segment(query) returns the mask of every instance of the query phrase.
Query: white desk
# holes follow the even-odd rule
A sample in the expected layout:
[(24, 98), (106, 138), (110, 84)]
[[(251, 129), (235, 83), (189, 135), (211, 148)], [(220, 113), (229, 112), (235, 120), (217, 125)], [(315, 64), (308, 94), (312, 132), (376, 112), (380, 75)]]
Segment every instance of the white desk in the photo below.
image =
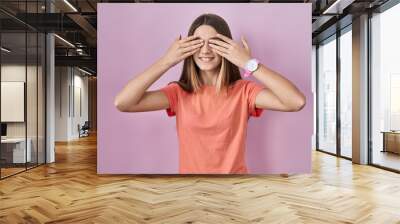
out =
[(25, 163), (25, 158), (27, 158), (27, 162), (31, 162), (31, 148), (32, 142), (30, 138), (27, 138), (27, 148), (26, 153), (28, 154), (25, 154), (25, 138), (7, 138), (3, 139), (2, 137), (1, 141), (2, 147), (2, 151), (4, 150), (3, 147), (7, 147), (6, 151), (7, 150), (9, 146), (15, 146), (12, 148), (13, 154), (13, 158), (12, 162), (15, 163)]

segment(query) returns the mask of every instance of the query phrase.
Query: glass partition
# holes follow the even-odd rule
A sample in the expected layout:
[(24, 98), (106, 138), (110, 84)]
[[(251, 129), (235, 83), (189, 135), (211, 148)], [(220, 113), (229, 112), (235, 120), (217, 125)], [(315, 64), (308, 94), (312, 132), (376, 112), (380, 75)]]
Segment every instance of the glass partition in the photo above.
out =
[[(46, 42), (45, 35), (35, 28), (13, 17), (13, 13), (8, 14), (0, 10), (0, 44), (1, 48), (0, 65), (0, 94), (1, 92), (0, 103), (1, 141), (0, 148), (0, 177), (1, 179), (39, 165), (45, 163), (45, 61), (46, 57), (45, 46)], [(13, 9), (18, 16), (23, 16), (25, 12), (32, 13), (41, 13), (45, 12), (44, 1), (0, 1), (0, 7), (4, 8)]]
[(27, 97), (26, 101), (27, 105), (26, 109), (27, 111), (27, 149), (30, 153), (31, 159), (27, 164), (28, 168), (32, 167), (37, 165), (38, 149), (37, 139), (38, 129), (38, 118), (37, 108), (38, 104), (37, 100), (38, 94), (37, 82), (38, 78), (38, 67), (37, 65), (38, 61), (37, 50), (38, 52), (37, 45), (38, 37), (37, 32), (27, 32), (27, 50), (28, 54), (27, 67)]
[(4, 33), (1, 34), (1, 45), (2, 49), (1, 56), (1, 107), (0, 105), (1, 115), (2, 134), (1, 141), (1, 175), (4, 177), (20, 172), (26, 169), (26, 162), (31, 162), (32, 151), (27, 150), (26, 131), (26, 79), (27, 72), (26, 59), (27, 54), (26, 49), (26, 32)]
[(45, 95), (46, 91), (45, 90), (46, 86), (45, 81), (46, 81), (45, 76), (46, 54), (45, 50), (46, 41), (44, 33), (38, 33), (38, 59), (37, 70), (38, 68), (37, 75), (37, 100), (38, 104), (37, 109), (37, 126), (38, 130), (37, 137), (37, 145), (38, 149), (37, 151), (38, 155), (37, 157), (37, 161), (39, 165), (45, 163), (46, 154), (45, 147), (45, 100)]

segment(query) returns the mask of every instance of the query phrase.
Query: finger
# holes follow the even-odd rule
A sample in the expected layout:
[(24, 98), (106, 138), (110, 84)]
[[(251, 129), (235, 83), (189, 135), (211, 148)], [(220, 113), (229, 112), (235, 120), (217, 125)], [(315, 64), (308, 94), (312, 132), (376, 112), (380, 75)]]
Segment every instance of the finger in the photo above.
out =
[(213, 51), (221, 56), (226, 58), (227, 56), (227, 54), (217, 49), (213, 48), (212, 51)]
[(209, 42), (220, 46), (225, 48), (230, 49), (228, 48), (232, 46), (231, 45), (223, 41), (218, 40), (214, 39), (210, 39)]
[(205, 42), (201, 39), (196, 39), (182, 44), (181, 43), (180, 48), (184, 48), (194, 45)]
[(185, 42), (193, 40), (200, 37), (193, 35), (187, 37), (186, 37), (185, 37), (180, 40), (181, 43), (185, 43)]
[(211, 48), (216, 49), (222, 52), (227, 53), (228, 53), (227, 50), (229, 50), (225, 48), (217, 45), (215, 44), (209, 43), (211, 44), (209, 44)]
[(232, 45), (234, 44), (234, 41), (231, 39), (221, 34), (217, 33), (217, 37), (221, 38), (223, 40), (228, 43)]
[(247, 42), (243, 36), (242, 37), (242, 42), (244, 46), (246, 49), (247, 50), (249, 51), (249, 47), (247, 43)]
[(200, 49), (198, 48), (199, 49), (195, 49), (185, 53), (185, 54), (182, 55), (182, 59), (183, 59), (192, 55), (197, 51)]
[(200, 48), (203, 44), (204, 43), (198, 43), (198, 44), (186, 47), (187, 48), (182, 48), (182, 53), (185, 53), (189, 51), (193, 51), (192, 50)]

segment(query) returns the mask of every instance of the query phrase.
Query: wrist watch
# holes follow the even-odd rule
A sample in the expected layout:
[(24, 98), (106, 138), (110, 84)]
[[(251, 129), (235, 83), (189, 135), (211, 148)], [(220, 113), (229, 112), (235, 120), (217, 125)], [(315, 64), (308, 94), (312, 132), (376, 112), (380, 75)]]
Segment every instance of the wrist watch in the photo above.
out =
[(244, 77), (249, 77), (252, 73), (258, 69), (259, 65), (259, 61), (257, 59), (253, 58), (248, 61), (247, 62), (245, 65), (245, 70)]

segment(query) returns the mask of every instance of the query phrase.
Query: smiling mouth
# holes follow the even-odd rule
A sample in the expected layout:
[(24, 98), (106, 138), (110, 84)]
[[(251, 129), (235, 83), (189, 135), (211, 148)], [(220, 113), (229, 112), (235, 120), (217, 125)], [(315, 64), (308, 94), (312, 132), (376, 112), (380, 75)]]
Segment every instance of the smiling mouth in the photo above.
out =
[(200, 60), (204, 62), (209, 62), (213, 60), (215, 58), (213, 57), (199, 57)]

